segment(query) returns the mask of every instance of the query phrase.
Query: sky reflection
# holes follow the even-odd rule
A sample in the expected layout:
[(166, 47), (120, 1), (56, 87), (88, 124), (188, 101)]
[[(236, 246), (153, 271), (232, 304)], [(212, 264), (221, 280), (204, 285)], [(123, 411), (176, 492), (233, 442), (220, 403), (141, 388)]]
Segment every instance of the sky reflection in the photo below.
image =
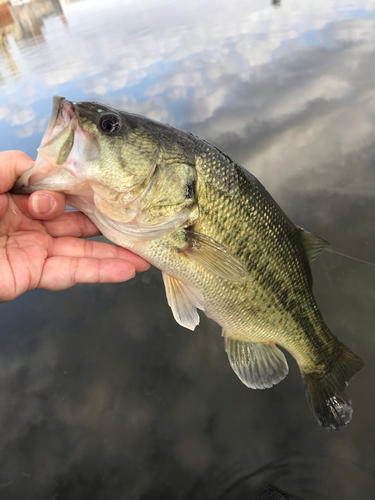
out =
[[(340, 433), (323, 433), (308, 410), (297, 366), (291, 359), (291, 372), (285, 381), (269, 391), (249, 391), (236, 379), (227, 362), (219, 327), (205, 317), (194, 335), (176, 325), (167, 305), (159, 272), (154, 269), (124, 284), (77, 287), (57, 294), (37, 290), (0, 307), (0, 497), (8, 500), (52, 498), (69, 500), (210, 498), (209, 493), (229, 499), (255, 489), (251, 480), (249, 490), (231, 486), (241, 470), (241, 476), (266, 478), (262, 488), (270, 482), (306, 500), (373, 499), (375, 454), (373, 383), (374, 379), (374, 267), (325, 252), (313, 267), (315, 294), (329, 327), (366, 362), (366, 369), (351, 382), (348, 392), (354, 403), (354, 421)], [(318, 0), (303, 4), (298, 0), (275, 2), (260, 0), (207, 1), (105, 0), (81, 1), (34, 0), (0, 13), (0, 149), (21, 149), (34, 157), (48, 121), (54, 93), (72, 100), (99, 100), (184, 128), (212, 142), (258, 176), (294, 222), (327, 239), (335, 250), (374, 262), (375, 178), (375, 1)], [(282, 470), (273, 463), (282, 458)]]
[[(233, 123), (209, 128), (211, 139), (229, 132), (244, 136), (246, 128), (256, 123), (275, 123), (300, 114), (313, 102), (319, 99), (329, 102), (342, 99), (350, 93), (349, 72), (356, 71), (361, 60), (373, 52), (375, 36), (374, 21), (374, 1), (364, 0), (351, 4), (342, 0), (314, 2), (301, 8), (299, 1), (289, 2), (278, 9), (263, 1), (236, 0), (230, 3), (218, 0), (202, 4), (198, 0), (190, 2), (121, 2), (114, 0), (106, 2), (77, 2), (69, 5), (49, 0), (36, 16), (35, 9), (13, 8), (14, 23), (1, 28), (4, 32), (0, 63), (1, 83), (0, 118), (15, 127), (14, 134), (23, 137), (34, 135), (40, 136), (48, 114), (45, 98), (58, 93), (76, 100), (100, 99), (178, 126), (202, 124), (229, 106), (233, 109), (233, 93), (244, 83), (251, 87), (255, 100), (247, 118), (239, 119), (234, 130)], [(307, 75), (295, 91), (290, 88), (290, 76), (296, 63), (311, 64), (310, 58), (337, 52), (349, 44), (353, 47), (353, 56), (339, 74), (333, 68), (323, 75)], [(258, 88), (264, 86), (269, 95), (259, 96)], [(281, 100), (276, 89), (282, 92), (286, 86), (288, 92)], [(29, 127), (37, 120), (37, 127)]]

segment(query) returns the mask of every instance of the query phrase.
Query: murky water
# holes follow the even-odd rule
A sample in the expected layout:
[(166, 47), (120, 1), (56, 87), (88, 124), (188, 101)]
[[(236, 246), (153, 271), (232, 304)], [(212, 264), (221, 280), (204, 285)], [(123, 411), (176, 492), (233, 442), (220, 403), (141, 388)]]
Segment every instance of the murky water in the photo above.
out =
[[(204, 499), (268, 498), (269, 486), (305, 500), (375, 500), (375, 364), (375, 267), (325, 251), (313, 267), (315, 294), (327, 322), (334, 333), (364, 359), (366, 367), (347, 388), (355, 409), (353, 422), (341, 432), (329, 433), (319, 428), (308, 407), (296, 363), (290, 358), (291, 374), (272, 390), (252, 391), (243, 386), (229, 367), (218, 325), (203, 317), (194, 334), (176, 325), (166, 302), (160, 273), (154, 269), (124, 284), (80, 286), (60, 293), (34, 291), (0, 307), (0, 498), (5, 500)], [(21, 149), (34, 157), (50, 115), (52, 94), (62, 95), (72, 100), (100, 100), (187, 129), (215, 144), (256, 175), (266, 186), (294, 222), (328, 240), (333, 250), (375, 262), (375, 1), (317, 0), (313, 2), (243, 0), (137, 1), (87, 1), (32, 0), (0, 5), (0, 149)]]

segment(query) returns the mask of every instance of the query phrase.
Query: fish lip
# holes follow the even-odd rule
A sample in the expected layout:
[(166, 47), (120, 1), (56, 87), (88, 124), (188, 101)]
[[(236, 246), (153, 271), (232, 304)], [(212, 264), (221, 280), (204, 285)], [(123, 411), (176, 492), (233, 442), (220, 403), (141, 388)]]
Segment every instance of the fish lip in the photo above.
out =
[[(16, 194), (30, 194), (40, 189), (49, 189), (43, 183), (42, 179), (33, 184), (32, 179), (33, 174), (38, 171), (39, 166), (44, 163), (49, 163), (44, 159), (43, 152), (43, 147), (47, 145), (62, 131), (69, 127), (73, 127), (74, 130), (77, 130), (79, 126), (75, 103), (61, 96), (54, 96), (51, 115), (50, 119), (38, 150), (38, 156), (33, 166), (22, 174), (17, 180), (12, 188), (11, 193)], [(61, 186), (60, 189), (55, 187), (53, 190), (63, 191), (65, 186)], [(47, 169), (45, 178), (49, 177)], [(61, 166), (55, 165), (57, 170)], [(54, 165), (51, 161), (50, 168)]]
[(53, 138), (53, 131), (61, 111), (61, 113), (67, 125), (68, 125), (75, 115), (75, 105), (72, 101), (68, 101), (65, 97), (59, 96), (53, 96), (53, 103), (51, 115), (46, 131), (41, 142), (40, 148), (41, 147), (48, 142)]
[[(59, 117), (62, 117), (66, 125), (67, 127), (75, 118), (77, 122), (77, 118), (75, 110), (75, 104), (71, 101), (66, 100), (68, 99), (62, 98), (58, 98), (57, 102), (59, 106), (56, 117), (55, 124), (56, 126), (56, 122)], [(55, 102), (55, 96), (53, 100)]]
[(15, 195), (23, 194), (27, 195), (32, 194), (36, 190), (34, 187), (30, 186), (25, 186), (22, 180), (22, 183), (20, 180), (22, 176), (16, 181), (16, 182), (13, 187), (9, 192), (12, 194), (17, 194)]
[(35, 166), (35, 162), (34, 165), (23, 173), (16, 181), (13, 187), (10, 191), (11, 194), (30, 194), (38, 190), (38, 186), (36, 185), (31, 185), (30, 182), (30, 177), (32, 174)]

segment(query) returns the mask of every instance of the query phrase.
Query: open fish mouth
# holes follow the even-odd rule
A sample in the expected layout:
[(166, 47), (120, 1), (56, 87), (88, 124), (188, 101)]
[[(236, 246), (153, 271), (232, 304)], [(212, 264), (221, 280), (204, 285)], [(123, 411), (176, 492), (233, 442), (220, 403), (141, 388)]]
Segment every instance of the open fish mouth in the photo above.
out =
[(63, 97), (55, 96), (53, 100), (53, 107), (50, 120), (38, 151), (38, 155), (35, 164), (17, 180), (12, 192), (22, 194), (29, 194), (38, 190), (47, 189), (69, 193), (71, 188), (83, 182), (83, 166), (97, 157), (98, 149), (93, 134), (83, 129), (80, 124), (75, 103), (69, 101)]
[[(85, 213), (99, 225), (102, 217), (106, 217), (113, 222), (106, 220), (105, 224), (110, 224), (115, 221), (128, 225), (121, 231), (133, 239), (135, 231), (138, 239), (158, 237), (170, 232), (187, 220), (190, 211), (186, 208), (173, 217), (163, 215), (154, 223), (143, 219), (141, 204), (143, 195), (153, 186), (152, 177), (157, 184), (158, 176), (154, 176), (155, 166), (152, 162), (147, 167), (144, 177), (132, 184), (132, 176), (128, 184), (119, 185), (118, 179), (124, 172), (122, 164), (117, 176), (109, 175), (116, 180), (111, 183), (102, 171), (100, 157), (101, 149), (96, 134), (98, 130), (99, 115), (96, 103), (75, 102), (69, 101), (63, 97), (54, 96), (52, 114), (38, 151), (38, 155), (34, 165), (17, 180), (12, 190), (13, 194), (30, 194), (39, 190), (59, 191), (67, 195), (66, 200), (68, 205)], [(103, 111), (101, 105), (99, 111), (105, 115), (114, 116), (113, 113)], [(113, 160), (111, 165), (115, 167)]]

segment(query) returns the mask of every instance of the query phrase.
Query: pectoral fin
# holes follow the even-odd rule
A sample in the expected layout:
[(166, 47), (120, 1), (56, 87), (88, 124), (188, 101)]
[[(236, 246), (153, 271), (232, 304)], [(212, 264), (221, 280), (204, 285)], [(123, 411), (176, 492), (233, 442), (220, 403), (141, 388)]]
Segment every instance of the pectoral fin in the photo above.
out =
[(244, 265), (225, 247), (211, 238), (203, 234), (190, 230), (185, 230), (186, 240), (186, 244), (184, 248), (179, 251), (188, 256), (213, 273), (225, 279), (232, 281), (242, 281), (248, 279), (248, 273)]
[(274, 344), (245, 342), (233, 338), (226, 332), (224, 332), (225, 340), (225, 347), (231, 367), (240, 379), (248, 388), (259, 389), (269, 388), (283, 380), (289, 371), (286, 359), (284, 355)]
[(181, 281), (164, 272), (162, 273), (165, 286), (168, 305), (171, 307), (173, 315), (176, 321), (182, 326), (192, 330), (198, 325), (200, 320), (197, 308), (204, 310), (203, 298), (201, 294), (186, 285)]

